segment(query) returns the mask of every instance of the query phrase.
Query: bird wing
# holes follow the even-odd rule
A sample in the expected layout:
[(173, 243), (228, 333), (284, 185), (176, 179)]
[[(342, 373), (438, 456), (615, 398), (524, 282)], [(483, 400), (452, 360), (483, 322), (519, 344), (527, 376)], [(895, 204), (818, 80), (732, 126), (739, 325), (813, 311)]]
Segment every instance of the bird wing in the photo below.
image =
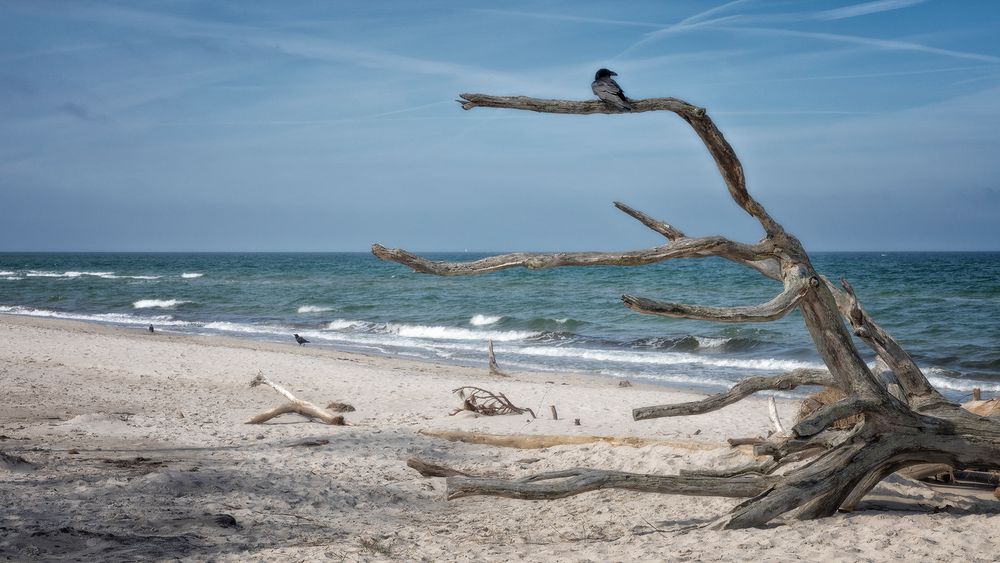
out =
[(631, 105), (618, 84), (612, 79), (595, 80), (592, 84), (592, 90), (595, 95), (602, 100), (623, 109), (631, 109)]

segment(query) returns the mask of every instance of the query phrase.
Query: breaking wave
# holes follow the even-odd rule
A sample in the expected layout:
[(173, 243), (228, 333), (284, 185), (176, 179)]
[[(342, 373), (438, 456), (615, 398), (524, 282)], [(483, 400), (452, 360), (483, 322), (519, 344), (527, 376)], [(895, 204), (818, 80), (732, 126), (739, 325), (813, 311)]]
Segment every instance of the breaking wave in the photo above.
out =
[(332, 311), (334, 309), (331, 307), (317, 306), (309, 305), (300, 306), (297, 310), (298, 314), (315, 313)]
[(484, 326), (496, 323), (503, 318), (500, 316), (489, 316), (480, 314), (476, 314), (470, 319), (469, 323), (474, 326)]
[(186, 279), (200, 278), (201, 277), (205, 275), (202, 273), (188, 273), (186, 272), (181, 274), (181, 278)]
[(185, 301), (172, 299), (168, 300), (147, 299), (135, 301), (133, 304), (134, 309), (159, 308), (171, 308), (183, 304), (190, 303), (190, 301)]
[(501, 342), (523, 340), (539, 335), (538, 333), (525, 331), (482, 331), (451, 327), (441, 326), (409, 325), (405, 324), (387, 323), (384, 328), (385, 332), (403, 337), (429, 339), (464, 340), (492, 340)]
[(0, 306), (0, 313), (5, 313), (18, 315), (64, 319), (69, 320), (92, 321), (108, 323), (131, 325), (147, 325), (151, 323), (161, 326), (190, 326), (196, 323), (178, 320), (169, 315), (138, 316), (121, 313), (98, 313), (94, 314), (72, 313), (19, 306)]

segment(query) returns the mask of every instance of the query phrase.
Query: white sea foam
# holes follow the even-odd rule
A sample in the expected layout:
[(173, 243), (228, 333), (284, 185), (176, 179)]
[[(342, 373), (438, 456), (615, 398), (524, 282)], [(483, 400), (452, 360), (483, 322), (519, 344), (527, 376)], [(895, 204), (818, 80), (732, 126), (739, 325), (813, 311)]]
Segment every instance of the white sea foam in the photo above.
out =
[(556, 322), (560, 324), (564, 324), (566, 323), (571, 319), (567, 318), (562, 318), (560, 319), (555, 319), (555, 323)]
[(327, 330), (344, 330), (363, 327), (368, 324), (363, 321), (340, 319), (336, 319), (330, 322), (326, 327)]
[(275, 335), (280, 334), (290, 333), (290, 329), (286, 327), (270, 325), (259, 325), (219, 321), (207, 323), (203, 327), (204, 329), (229, 332), (233, 332), (251, 334), (271, 334)]
[(493, 324), (501, 320), (502, 316), (489, 316), (480, 314), (476, 314), (470, 319), (469, 323), (474, 326), (483, 326)]
[(181, 278), (188, 279), (199, 278), (205, 275), (202, 273), (188, 273), (186, 272), (181, 274)]
[(979, 388), (984, 391), (995, 392), (1000, 391), (1000, 384), (970, 379), (962, 379), (951, 377), (944, 375), (947, 371), (940, 368), (931, 367), (929, 368), (922, 368), (930, 383), (939, 389), (971, 392), (973, 388)]
[(522, 340), (538, 335), (540, 333), (523, 331), (480, 331), (461, 328), (438, 326), (412, 325), (389, 323), (383, 328), (388, 333), (410, 338), (457, 340), (492, 340), (500, 342)]
[(634, 364), (669, 365), (690, 364), (760, 370), (780, 370), (785, 371), (801, 368), (809, 368), (822, 369), (822, 364), (799, 361), (770, 358), (728, 358), (684, 353), (599, 350), (580, 348), (539, 346), (515, 348), (514, 353), (530, 356), (563, 357), (603, 362), (616, 362)]
[(4, 276), (3, 279), (9, 281), (14, 281), (23, 280), (24, 278), (25, 277), (15, 276)]
[(190, 301), (185, 301), (172, 299), (168, 300), (148, 299), (135, 301), (132, 306), (137, 309), (156, 308), (171, 308), (183, 304), (190, 303)]
[(0, 271), (0, 276), (14, 276), (15, 274), (15, 272), (11, 271), (7, 271), (3, 270), (5, 271)]
[(161, 276), (145, 275), (116, 275), (112, 273), (84, 273), (84, 275), (92, 275), (104, 279), (128, 279), (151, 280), (160, 279)]
[(309, 305), (305, 305), (299, 307), (297, 311), (300, 314), (311, 313), (328, 312), (334, 309), (330, 307)]
[(730, 338), (704, 337), (698, 336), (694, 337), (698, 344), (699, 348), (715, 348), (723, 346), (726, 343), (730, 341)]
[(0, 313), (6, 313), (19, 315), (65, 319), (70, 320), (93, 321), (112, 323), (116, 324), (141, 325), (155, 324), (159, 326), (189, 326), (195, 324), (190, 322), (177, 320), (168, 315), (138, 316), (116, 313), (102, 313), (94, 314), (72, 313), (63, 312), (19, 306), (0, 306)]
[(73, 279), (85, 276), (90, 276), (105, 279), (129, 279), (152, 280), (158, 279), (162, 276), (144, 275), (117, 275), (113, 272), (70, 271), (66, 271), (61, 273), (49, 271), (40, 271), (32, 270), (24, 274), (28, 277), (61, 278)]

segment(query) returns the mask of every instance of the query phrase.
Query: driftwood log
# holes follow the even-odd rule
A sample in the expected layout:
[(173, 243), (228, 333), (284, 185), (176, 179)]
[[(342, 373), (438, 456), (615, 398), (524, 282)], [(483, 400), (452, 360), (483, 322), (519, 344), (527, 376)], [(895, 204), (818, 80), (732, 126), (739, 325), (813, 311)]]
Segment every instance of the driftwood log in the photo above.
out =
[[(518, 267), (538, 269), (566, 266), (639, 266), (680, 258), (720, 257), (746, 266), (779, 283), (782, 288), (772, 300), (755, 306), (713, 307), (668, 302), (630, 295), (621, 296), (624, 305), (639, 313), (717, 322), (758, 322), (778, 319), (797, 308), (827, 371), (800, 370), (780, 375), (745, 379), (727, 392), (695, 402), (638, 408), (633, 411), (634, 420), (708, 413), (759, 391), (818, 385), (839, 389), (845, 397), (815, 410), (794, 425), (785, 436), (773, 436), (755, 447), (755, 453), (772, 459), (742, 473), (708, 472), (678, 476), (656, 476), (590, 469), (574, 469), (541, 474), (511, 481), (454, 477), (448, 479), (449, 499), (479, 494), (528, 499), (554, 499), (603, 488), (623, 488), (650, 492), (748, 498), (715, 524), (723, 528), (759, 527), (784, 514), (807, 520), (832, 515), (842, 507), (851, 507), (885, 477), (906, 466), (938, 462), (960, 469), (1000, 469), (1000, 421), (971, 413), (943, 397), (931, 384), (908, 353), (866, 313), (849, 282), (842, 280), (839, 287), (817, 272), (799, 240), (781, 226), (747, 190), (743, 168), (735, 152), (704, 109), (675, 98), (634, 100), (632, 114), (653, 111), (671, 111), (691, 126), (710, 152), (733, 200), (762, 226), (764, 237), (751, 245), (716, 236), (690, 238), (677, 228), (619, 202), (614, 206), (668, 239), (664, 245), (626, 252), (513, 253), (458, 263), (431, 261), (403, 250), (373, 245), (372, 252), (379, 258), (401, 263), (418, 272), (447, 276), (483, 274)], [(465, 110), (484, 107), (564, 114), (619, 113), (600, 101), (572, 101), (462, 94), (460, 102)], [(883, 378), (867, 366), (852, 339), (852, 332), (884, 362), (892, 378)], [(839, 430), (831, 425), (847, 417), (860, 417), (854, 425)]]
[(253, 417), (245, 423), (250, 424), (259, 424), (283, 414), (294, 413), (332, 425), (345, 425), (344, 416), (335, 415), (309, 402), (297, 398), (289, 391), (283, 387), (271, 381), (260, 372), (250, 383), (250, 387), (255, 387), (262, 384), (269, 386), (289, 401), (265, 411)]

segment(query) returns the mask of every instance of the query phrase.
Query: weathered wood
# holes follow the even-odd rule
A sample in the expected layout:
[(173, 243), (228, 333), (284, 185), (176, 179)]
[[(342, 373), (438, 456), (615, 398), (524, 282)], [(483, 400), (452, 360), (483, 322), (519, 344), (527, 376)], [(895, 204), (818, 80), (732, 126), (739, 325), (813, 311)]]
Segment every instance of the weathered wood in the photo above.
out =
[(412, 468), (419, 472), (423, 477), (442, 477), (469, 476), (469, 474), (446, 466), (435, 464), (413, 457), (407, 459), (406, 463), (408, 467)]
[[(372, 252), (381, 259), (396, 261), (420, 272), (446, 276), (482, 274), (520, 266), (531, 269), (601, 265), (641, 266), (672, 259), (717, 256), (749, 267), (783, 284), (784, 290), (768, 303), (750, 307), (706, 307), (624, 296), (625, 305), (641, 313), (712, 321), (737, 322), (774, 320), (797, 308), (828, 373), (755, 378), (738, 383), (730, 391), (691, 403), (634, 409), (635, 420), (705, 413), (725, 406), (758, 391), (814, 384), (841, 390), (845, 398), (815, 410), (799, 420), (787, 437), (777, 434), (755, 446), (755, 454), (771, 456), (771, 463), (756, 467), (761, 473), (731, 473), (724, 476), (653, 476), (585, 469), (547, 473), (512, 481), (450, 477), (449, 498), (480, 494), (529, 499), (557, 498), (604, 488), (624, 488), (643, 491), (751, 497), (718, 523), (725, 528), (759, 527), (786, 513), (804, 519), (829, 516), (842, 507), (852, 507), (877, 483), (892, 472), (919, 464), (946, 464), (957, 469), (1000, 469), (1000, 420), (973, 414), (948, 401), (934, 388), (907, 352), (866, 313), (846, 279), (839, 288), (817, 273), (800, 241), (784, 230), (748, 192), (743, 167), (733, 149), (704, 109), (674, 98), (633, 100), (634, 112), (672, 111), (692, 127), (712, 157), (733, 200), (762, 226), (766, 237), (752, 246), (717, 237), (690, 238), (674, 226), (619, 203), (616, 207), (669, 240), (666, 245), (628, 252), (514, 253), (463, 263), (433, 262), (402, 250), (373, 245)], [(462, 94), (462, 108), (490, 107), (565, 114), (616, 113), (603, 103), (467, 94)], [(854, 335), (872, 349), (884, 366), (872, 371), (854, 344)], [(810, 460), (778, 476), (775, 470), (806, 459)], [(848, 429), (833, 429), (847, 418), (855, 423)]]
[(538, 449), (564, 445), (576, 445), (598, 443), (603, 443), (613, 446), (643, 447), (648, 446), (664, 446), (681, 449), (703, 451), (718, 449), (725, 446), (702, 442), (634, 437), (595, 436), (581, 435), (540, 435), (528, 434), (502, 435), (460, 431), (440, 431), (420, 430), (420, 434), (450, 441), (523, 449)]
[(510, 377), (500, 369), (495, 358), (493, 344), (493, 340), (488, 340), (488, 361), (489, 373), (492, 375), (502, 377)]
[(726, 307), (714, 307), (673, 303), (660, 301), (627, 295), (622, 296), (623, 303), (632, 310), (641, 313), (668, 317), (731, 323), (762, 322), (780, 319), (796, 307), (798, 302), (813, 284), (808, 280), (795, 279), (790, 282), (782, 293), (766, 303), (754, 306)]
[(259, 373), (251, 382), (249, 386), (253, 387), (263, 384), (269, 386), (277, 392), (288, 399), (288, 402), (267, 410), (249, 419), (245, 424), (260, 424), (283, 414), (294, 413), (332, 425), (345, 425), (344, 416), (335, 415), (309, 402), (296, 398), (290, 391), (268, 379), (263, 373)]
[(748, 396), (761, 391), (772, 390), (790, 390), (802, 385), (834, 386), (836, 384), (829, 372), (825, 370), (799, 369), (779, 375), (768, 377), (753, 377), (742, 380), (727, 391), (697, 401), (632, 409), (634, 421), (663, 417), (695, 415), (714, 411), (735, 403)]
[(476, 495), (491, 495), (526, 500), (548, 500), (562, 498), (596, 490), (614, 488), (656, 493), (747, 498), (761, 494), (774, 484), (776, 478), (758, 475), (741, 475), (723, 478), (692, 475), (665, 476), (579, 468), (539, 474), (516, 480), (506, 480), (482, 478), (452, 477), (447, 479), (447, 498), (452, 499)]

